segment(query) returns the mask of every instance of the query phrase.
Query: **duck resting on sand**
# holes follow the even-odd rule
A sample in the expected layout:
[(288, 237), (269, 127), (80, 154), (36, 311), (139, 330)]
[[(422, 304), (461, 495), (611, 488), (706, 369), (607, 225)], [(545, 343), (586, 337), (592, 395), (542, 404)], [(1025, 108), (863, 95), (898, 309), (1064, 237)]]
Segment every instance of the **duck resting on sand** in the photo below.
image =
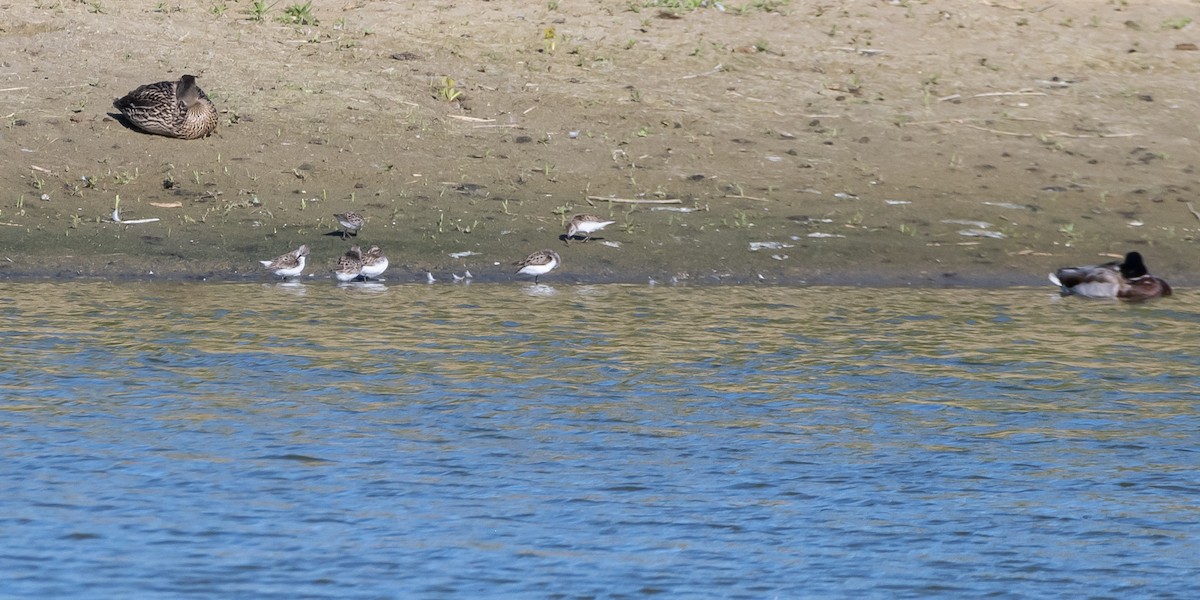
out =
[(140, 86), (123, 97), (114, 100), (113, 105), (135, 127), (147, 133), (182, 139), (196, 139), (205, 137), (214, 131), (218, 121), (216, 108), (196, 82), (195, 76), (185, 74), (177, 81), (164, 81)]

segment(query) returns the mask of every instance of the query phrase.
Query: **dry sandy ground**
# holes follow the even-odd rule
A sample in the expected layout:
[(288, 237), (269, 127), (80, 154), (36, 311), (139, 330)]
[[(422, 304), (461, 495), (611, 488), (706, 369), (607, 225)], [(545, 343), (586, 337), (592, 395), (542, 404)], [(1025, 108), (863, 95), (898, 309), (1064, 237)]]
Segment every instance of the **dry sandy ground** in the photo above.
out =
[[(565, 264), (547, 280), (892, 283), (971, 285), (1039, 284), (1054, 265), (1100, 262), (1138, 248), (1154, 272), (1181, 286), (1194, 277), (1200, 216), (1190, 210), (1197, 175), (1198, 73), (1200, 6), (1193, 2), (1058, 1), (876, 2), (729, 1), (721, 8), (667, 9), (647, 0), (435, 1), (313, 0), (314, 26), (280, 22), (292, 0), (273, 3), (261, 23), (251, 19), (251, 0), (0, 0), (0, 277), (101, 276), (262, 277), (256, 263), (307, 242), (313, 249), (312, 272), (327, 278), (329, 264), (350, 245), (335, 234), (334, 212), (358, 210), (369, 220), (356, 242), (381, 245), (393, 260), (393, 282), (470, 269), (479, 279), (513, 280), (511, 263), (540, 248), (557, 248)], [(140, 134), (111, 118), (111, 100), (144, 83), (175, 78), (192, 72), (223, 113), (218, 131), (204, 140), (183, 141)], [(563, 244), (564, 219), (578, 211), (610, 216), (617, 221), (592, 242)], [(153, 224), (116, 224), (107, 220), (119, 195), (124, 219), (160, 218)]]

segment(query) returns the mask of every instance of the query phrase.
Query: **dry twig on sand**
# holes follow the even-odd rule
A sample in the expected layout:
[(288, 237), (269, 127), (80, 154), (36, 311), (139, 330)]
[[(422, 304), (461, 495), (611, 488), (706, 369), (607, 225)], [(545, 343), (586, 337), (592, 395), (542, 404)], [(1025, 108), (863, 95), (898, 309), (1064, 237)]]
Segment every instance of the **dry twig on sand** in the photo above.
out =
[[(1104, 133), (1088, 135), (1071, 134), (1057, 131), (1051, 131), (1041, 134), (1048, 138), (1053, 137), (1059, 137), (1079, 139), (1116, 138), (1134, 137), (1140, 135), (1136, 133), (1114, 133), (1108, 134)], [(995, 134), (1019, 137), (1034, 137), (1039, 134), (1003, 131), (964, 123), (966, 127)]]
[(954, 100), (978, 98), (995, 97), (1022, 96), (1046, 96), (1049, 94), (1026, 89), (1010, 92), (993, 92), (973, 94), (965, 97), (959, 94), (955, 94), (939, 98), (938, 101), (942, 102)]
[(701, 73), (683, 76), (678, 79), (682, 80), (691, 79), (705, 76), (713, 74), (720, 72), (724, 68), (722, 63), (720, 63), (712, 69), (708, 71)]
[(1196, 210), (1191, 202), (1187, 202), (1186, 205), (1189, 211), (1198, 219), (1200, 219), (1200, 213)]
[(602, 201), (613, 203), (642, 204), (679, 204), (683, 201), (679, 199), (632, 199), (614, 198), (598, 196), (587, 196), (587, 200)]

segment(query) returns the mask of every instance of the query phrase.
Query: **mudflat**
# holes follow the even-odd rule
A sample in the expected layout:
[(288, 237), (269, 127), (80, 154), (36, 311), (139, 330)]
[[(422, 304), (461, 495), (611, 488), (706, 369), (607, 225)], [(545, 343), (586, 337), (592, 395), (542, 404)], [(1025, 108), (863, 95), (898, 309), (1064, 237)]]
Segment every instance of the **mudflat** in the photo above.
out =
[[(1193, 5), (1170, 2), (859, 2), (603, 0), (389, 2), (360, 0), (297, 2), (34, 0), (4, 3), (0, 20), (0, 278), (91, 277), (270, 278), (257, 263), (307, 243), (311, 273), (323, 278), (350, 244), (379, 245), (391, 258), (390, 281), (408, 281), (470, 270), (478, 280), (517, 280), (513, 263), (542, 248), (558, 251), (564, 263), (543, 281), (785, 282), (944, 285), (1044, 284), (1046, 272), (1061, 265), (1100, 263), (1139, 249), (1155, 274), (1186, 286), (1198, 261), (1197, 151), (1200, 42)], [(178, 140), (136, 132), (117, 118), (111, 102), (141, 84), (174, 79), (192, 73), (221, 112), (217, 132), (199, 141)], [(568, 220), (580, 212), (616, 221), (585, 242), (563, 240)], [(344, 240), (334, 213), (359, 212), (367, 221), (357, 236)], [(122, 221), (111, 220), (119, 196)]]

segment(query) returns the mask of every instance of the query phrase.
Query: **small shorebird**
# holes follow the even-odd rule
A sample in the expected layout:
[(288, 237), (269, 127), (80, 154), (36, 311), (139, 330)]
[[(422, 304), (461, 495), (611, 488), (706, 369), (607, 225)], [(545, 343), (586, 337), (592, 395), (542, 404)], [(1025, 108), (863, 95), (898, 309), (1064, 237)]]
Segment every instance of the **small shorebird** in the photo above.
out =
[(1171, 295), (1172, 291), (1170, 285), (1160, 278), (1150, 275), (1139, 252), (1133, 251), (1126, 255), (1123, 262), (1114, 261), (1100, 265), (1062, 268), (1049, 275), (1050, 281), (1059, 286), (1062, 295), (1077, 295), (1090, 298), (1116, 298), (1135, 301)]
[(362, 256), (362, 262), (361, 275), (366, 278), (375, 278), (382, 274), (387, 268), (390, 263), (379, 247), (372, 245)]
[(572, 217), (568, 224), (565, 241), (569, 244), (570, 240), (580, 233), (584, 235), (585, 242), (591, 239), (590, 234), (600, 230), (609, 225), (616, 222), (612, 220), (606, 220), (601, 217), (589, 214), (577, 214)]
[(365, 223), (364, 217), (353, 211), (334, 215), (343, 229), (342, 234), (343, 240), (349, 234), (356, 237), (359, 231)]
[(541, 275), (547, 273), (559, 266), (561, 262), (559, 255), (554, 250), (542, 250), (533, 253), (523, 260), (515, 264), (521, 267), (516, 274), (530, 275), (535, 276), (535, 285)]
[(336, 279), (340, 282), (348, 282), (357, 278), (362, 274), (363, 262), (361, 250), (359, 246), (355, 245), (345, 254), (340, 257), (333, 272)]
[(301, 275), (305, 267), (306, 261), (306, 257), (309, 251), (307, 245), (302, 245), (294, 251), (279, 256), (269, 261), (259, 261), (267, 270), (272, 271), (274, 275), (282, 278), (295, 277)]
[(185, 74), (177, 81), (164, 81), (140, 86), (123, 97), (114, 100), (113, 106), (123, 114), (130, 124), (147, 133), (182, 139), (193, 139), (202, 138), (212, 133), (216, 128), (218, 119), (215, 107), (203, 91), (196, 83), (194, 76)]

